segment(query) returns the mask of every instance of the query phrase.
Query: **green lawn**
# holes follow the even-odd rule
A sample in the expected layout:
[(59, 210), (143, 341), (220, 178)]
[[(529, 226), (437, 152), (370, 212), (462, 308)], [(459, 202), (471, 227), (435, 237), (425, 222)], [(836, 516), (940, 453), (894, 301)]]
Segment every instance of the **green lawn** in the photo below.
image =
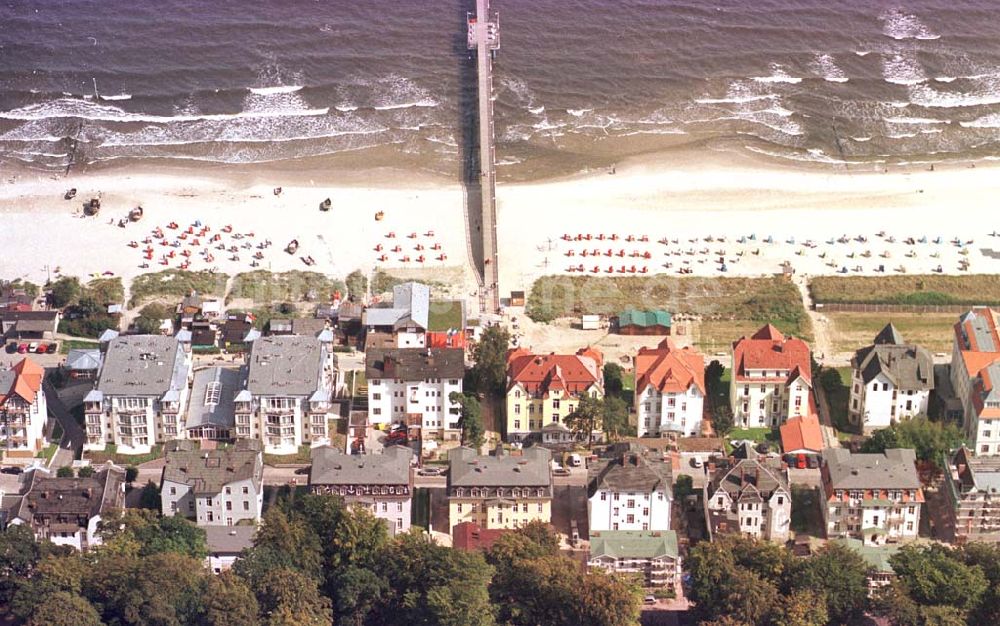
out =
[(273, 466), (283, 464), (307, 464), (311, 462), (310, 453), (311, 448), (307, 445), (300, 445), (296, 454), (286, 455), (282, 455), (264, 454), (264, 464)]
[(306, 300), (310, 297), (324, 301), (330, 298), (336, 290), (346, 294), (346, 287), (342, 281), (318, 272), (296, 270), (280, 273), (274, 273), (263, 270), (236, 274), (233, 279), (228, 299), (239, 298), (250, 299), (259, 304), (267, 304), (284, 301), (297, 302)]
[(40, 458), (45, 459), (46, 464), (48, 464), (58, 449), (58, 443), (50, 443), (49, 445), (39, 452), (37, 453), (36, 458)]
[(890, 322), (894, 324), (907, 342), (922, 346), (932, 352), (941, 352), (950, 353), (954, 336), (953, 327), (959, 317), (953, 313), (881, 313), (829, 312), (825, 316), (830, 320), (830, 333), (836, 352), (852, 352), (863, 346), (870, 345), (875, 336)]
[(130, 307), (135, 307), (145, 299), (171, 296), (179, 300), (193, 291), (206, 296), (223, 296), (225, 293), (228, 276), (222, 273), (206, 271), (190, 271), (175, 269), (168, 269), (160, 272), (141, 274), (134, 279), (131, 285), (131, 294)]
[(819, 303), (861, 303), (934, 305), (939, 304), (972, 305), (978, 304), (987, 305), (1000, 303), (1000, 275), (934, 275), (841, 276), (818, 276), (811, 279), (809, 287), (814, 300)]
[(418, 488), (414, 490), (414, 495), (411, 506), (412, 525), (426, 529), (430, 529), (430, 492), (424, 488)]
[(832, 388), (824, 388), (829, 406), (830, 410), (831, 421), (837, 430), (850, 430), (848, 419), (848, 410), (852, 372), (850, 367), (835, 368), (840, 377), (840, 385)]
[(451, 329), (461, 330), (463, 319), (462, 321), (463, 302), (460, 300), (434, 300), (430, 302), (428, 317), (428, 331), (437, 332), (445, 332)]
[(86, 457), (90, 460), (93, 465), (99, 465), (110, 461), (118, 465), (128, 466), (131, 465), (135, 466), (163, 457), (162, 445), (157, 444), (153, 446), (151, 452), (147, 454), (119, 454), (115, 444), (106, 444), (105, 450), (101, 451), (91, 451), (85, 452)]
[(736, 440), (750, 440), (758, 443), (765, 442), (772, 444), (772, 448), (780, 449), (780, 433), (777, 428), (773, 429), (765, 427), (756, 428), (734, 429), (726, 436), (724, 443), (727, 453), (730, 453), (733, 449), (729, 442)]
[(60, 354), (68, 354), (70, 350), (77, 349), (95, 349), (99, 348), (99, 343), (95, 341), (73, 339), (69, 340), (62, 340), (60, 347)]
[(790, 526), (795, 533), (804, 533), (816, 537), (824, 537), (822, 513), (819, 507), (820, 501), (818, 489), (799, 486), (794, 486), (792, 490), (792, 506)]

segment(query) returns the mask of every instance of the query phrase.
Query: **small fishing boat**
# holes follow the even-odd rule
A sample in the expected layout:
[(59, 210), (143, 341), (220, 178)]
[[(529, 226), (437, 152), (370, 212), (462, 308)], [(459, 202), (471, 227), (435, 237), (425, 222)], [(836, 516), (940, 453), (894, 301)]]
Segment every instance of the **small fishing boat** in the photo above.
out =
[(321, 202), (319, 206), (320, 211), (329, 211), (332, 206), (332, 199), (328, 198)]
[(137, 222), (142, 219), (144, 212), (144, 208), (140, 205), (133, 209), (129, 213), (129, 219), (133, 222)]
[(67, 190), (64, 196), (64, 199), (69, 200), (73, 199), (76, 195), (77, 194), (77, 190), (76, 188), (72, 188), (68, 190)]
[(291, 254), (295, 254), (299, 246), (297, 239), (292, 239), (288, 244), (285, 249), (287, 253)]
[(377, 221), (381, 221), (383, 220), (385, 215), (383, 211), (379, 211), (375, 213), (375, 220)]
[(91, 216), (95, 216), (99, 213), (101, 206), (100, 200), (97, 198), (93, 198), (88, 202), (84, 204), (84, 211), (85, 215)]

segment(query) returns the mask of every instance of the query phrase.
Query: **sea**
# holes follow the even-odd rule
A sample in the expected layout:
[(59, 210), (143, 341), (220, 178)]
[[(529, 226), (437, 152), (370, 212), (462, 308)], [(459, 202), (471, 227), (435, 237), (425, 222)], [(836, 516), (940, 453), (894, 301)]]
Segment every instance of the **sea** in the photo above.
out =
[[(611, 166), (629, 156), (683, 148), (740, 154), (779, 163), (860, 168), (1000, 159), (1000, 0), (493, 0), (500, 22), (500, 50), (496, 53), (494, 93), (499, 176), (528, 178)], [(59, 171), (157, 160), (179, 163), (264, 164), (348, 155), (361, 165), (374, 153), (384, 160), (447, 176), (460, 172), (467, 156), (475, 105), (475, 63), (466, 46), (466, 20), (474, 0), (2, 0), (0, 7), (0, 164)]]

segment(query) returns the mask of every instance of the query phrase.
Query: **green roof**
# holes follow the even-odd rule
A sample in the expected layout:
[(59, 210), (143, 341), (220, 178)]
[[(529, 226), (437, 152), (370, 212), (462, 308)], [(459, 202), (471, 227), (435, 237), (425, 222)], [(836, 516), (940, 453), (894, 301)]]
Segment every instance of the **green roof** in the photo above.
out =
[(605, 556), (613, 558), (656, 558), (665, 556), (674, 558), (678, 557), (678, 546), (676, 533), (671, 530), (661, 531), (596, 531), (591, 533), (590, 542), (590, 558), (593, 559)]
[(894, 573), (890, 563), (890, 558), (900, 549), (900, 545), (870, 546), (866, 545), (860, 540), (852, 538), (833, 539), (832, 542), (839, 543), (849, 548), (861, 556), (867, 565), (880, 573)]
[(891, 500), (887, 499), (873, 499), (869, 500), (865, 500), (859, 505), (863, 508), (876, 507), (886, 507), (891, 506), (895, 503)]
[(662, 310), (650, 310), (642, 311), (635, 309), (627, 309), (619, 315), (619, 327), (636, 325), (641, 327), (658, 326), (670, 327), (672, 316), (668, 311)]
[(460, 300), (432, 300), (429, 306), (427, 330), (433, 332), (444, 332), (451, 329), (458, 330), (464, 330), (464, 303)]

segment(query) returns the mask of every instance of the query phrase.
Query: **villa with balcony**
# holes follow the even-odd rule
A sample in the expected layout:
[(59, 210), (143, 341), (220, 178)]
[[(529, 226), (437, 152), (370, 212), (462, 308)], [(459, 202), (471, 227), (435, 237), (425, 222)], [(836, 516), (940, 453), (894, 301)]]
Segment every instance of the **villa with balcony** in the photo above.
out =
[(42, 389), (44, 370), (32, 360), (25, 358), (8, 370), (0, 372), (0, 448), (6, 458), (16, 457), (31, 458), (45, 446), (44, 429), (47, 417), (47, 408), (45, 395)]

